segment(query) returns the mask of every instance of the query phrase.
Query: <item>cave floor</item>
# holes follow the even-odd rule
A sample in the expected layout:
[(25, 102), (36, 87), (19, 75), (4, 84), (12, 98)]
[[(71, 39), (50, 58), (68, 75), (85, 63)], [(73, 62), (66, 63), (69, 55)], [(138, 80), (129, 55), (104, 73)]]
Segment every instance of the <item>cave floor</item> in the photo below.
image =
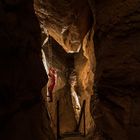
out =
[(85, 140), (85, 138), (83, 137), (66, 137), (68, 138), (63, 138), (63, 140)]
[(89, 136), (84, 137), (82, 136), (70, 136), (61, 138), (63, 140), (91, 140), (91, 137)]

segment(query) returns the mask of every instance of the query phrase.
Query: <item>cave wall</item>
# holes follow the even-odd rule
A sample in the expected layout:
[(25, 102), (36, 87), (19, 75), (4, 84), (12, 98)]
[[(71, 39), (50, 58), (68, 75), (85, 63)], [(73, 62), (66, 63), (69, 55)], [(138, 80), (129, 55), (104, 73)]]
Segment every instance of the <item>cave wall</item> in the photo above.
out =
[[(86, 117), (86, 133), (90, 133), (88, 132), (93, 129), (94, 125), (93, 119), (92, 119), (90, 111), (90, 101), (91, 97), (93, 94), (94, 75), (95, 67), (95, 59), (94, 50), (93, 41), (93, 37), (94, 31), (93, 33), (93, 28), (91, 28), (84, 38), (83, 42), (82, 47), (79, 53), (75, 54), (75, 67), (78, 79), (78, 92), (80, 96), (81, 107), (83, 103), (83, 100), (86, 100), (86, 105), (85, 109)], [(83, 121), (82, 119), (81, 127), (81, 131), (83, 131), (83, 127), (82, 125)]]
[(95, 1), (96, 19), (95, 31), (94, 40), (95, 45), (96, 64), (95, 83), (94, 87), (95, 91), (95, 96), (91, 103), (92, 103), (91, 111), (93, 116), (98, 133), (96, 139), (117, 140), (136, 140), (140, 139), (140, 108), (139, 110), (140, 102), (139, 87), (140, 81), (139, 72), (140, 68), (140, 64), (139, 60), (140, 56), (140, 47), (139, 49), (140, 41), (140, 0), (109, 0), (105, 1), (99, 0)]
[(75, 0), (67, 0), (69, 1), (62, 0), (56, 1), (58, 0), (46, 0), (42, 1), (38, 0), (35, 0), (35, 7), (36, 13), (38, 16), (40, 20), (42, 26), (47, 29), (48, 33), (49, 34), (64, 48), (66, 52), (78, 52), (82, 45), (82, 43), (83, 39), (87, 32), (89, 30), (92, 23), (92, 18), (90, 18), (90, 16), (92, 17), (90, 9), (87, 0), (82, 0), (84, 1), (78, 0), (75, 4)]
[[(48, 34), (52, 36), (67, 52), (78, 52), (80, 53), (76, 56), (75, 63), (79, 80), (79, 84), (81, 92), (85, 87), (84, 93), (87, 92), (89, 87), (86, 87), (85, 82), (88, 84), (91, 84), (90, 77), (84, 70), (87, 66), (93, 69), (94, 73), (94, 63), (92, 67), (87, 60), (91, 56), (90, 52), (87, 58), (85, 55), (90, 47), (89, 40), (85, 39), (88, 45), (83, 46), (83, 41), (86, 36), (88, 31), (93, 27), (95, 32), (93, 40), (94, 42), (95, 55), (96, 61), (95, 84), (93, 84), (94, 94), (91, 101), (91, 107), (90, 107), (93, 118), (95, 122), (95, 139), (111, 139), (115, 140), (134, 139), (139, 139), (139, 133), (140, 129), (139, 124), (140, 120), (139, 119), (139, 102), (140, 98), (138, 94), (139, 92), (139, 45), (140, 44), (139, 40), (140, 32), (139, 34), (140, 24), (140, 0), (105, 0), (107, 1), (100, 0), (96, 0), (93, 2), (92, 0), (84, 1), (78, 1), (76, 2), (71, 0), (69, 1), (54, 1), (47, 0), (41, 3), (40, 1), (36, 0), (35, 6), (36, 12), (39, 18), (41, 23), (44, 28), (48, 29)], [(87, 79), (81, 79), (86, 77), (84, 76), (89, 77), (89, 83)], [(94, 16), (94, 26), (92, 19)], [(78, 67), (79, 62), (82, 67)], [(89, 91), (92, 91), (91, 86)], [(93, 76), (95, 75), (89, 71)], [(93, 54), (94, 52), (89, 49)], [(84, 95), (89, 95), (89, 93)], [(84, 46), (88, 46), (87, 48)]]
[(41, 52), (41, 33), (38, 20), (35, 15), (33, 5), (33, 1), (23, 0), (18, 0), (14, 1), (10, 0), (1, 0), (0, 3), (0, 139), (3, 140), (37, 140), (53, 140), (54, 138), (50, 125), (49, 119), (46, 114), (46, 110), (43, 103), (41, 97), (41, 90), (47, 82), (47, 76), (42, 63)]

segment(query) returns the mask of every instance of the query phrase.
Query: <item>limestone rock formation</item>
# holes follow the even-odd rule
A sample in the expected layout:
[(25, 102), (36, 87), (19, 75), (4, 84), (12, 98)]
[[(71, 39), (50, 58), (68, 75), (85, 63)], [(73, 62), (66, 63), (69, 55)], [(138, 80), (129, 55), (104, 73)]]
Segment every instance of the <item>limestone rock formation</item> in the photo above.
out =
[[(75, 90), (79, 97), (80, 105), (82, 105), (83, 100), (86, 100), (86, 133), (88, 136), (84, 138), (78, 137), (65, 139), (112, 140), (140, 140), (140, 97), (139, 93), (140, 79), (139, 73), (140, 69), (140, 0), (76, 0), (34, 0), (34, 5), (32, 0), (1, 0), (0, 3), (0, 89), (0, 140), (54, 140), (56, 132), (56, 101), (60, 100), (60, 114), (61, 132), (67, 132), (74, 131), (77, 124), (71, 96), (71, 84), (69, 81), (70, 74), (74, 69), (77, 79), (77, 84)], [(52, 37), (54, 44), (46, 45), (43, 49), (46, 56), (45, 60), (49, 67), (51, 66), (57, 69), (57, 82), (53, 92), (53, 96), (54, 102), (48, 103), (46, 99), (48, 78), (45, 69), (47, 70), (47, 65), (43, 67), (41, 51), (47, 40), (42, 44), (47, 35)], [(83, 133), (83, 127), (81, 124), (80, 129)], [(35, 11), (37, 16), (35, 16)]]
[[(74, 132), (78, 123), (79, 119), (78, 117), (77, 119), (77, 112), (75, 112), (75, 108), (77, 108), (76, 102), (72, 100), (75, 99), (78, 101), (78, 107), (80, 103), (81, 108), (84, 100), (86, 100), (86, 133), (88, 133), (92, 130), (93, 132), (93, 126), (94, 126), (90, 111), (90, 98), (93, 93), (92, 87), (93, 83), (93, 80), (94, 76), (93, 71), (95, 68), (93, 64), (95, 63), (94, 53), (93, 46), (93, 33), (91, 29), (91, 32), (88, 32), (83, 41), (83, 46), (79, 53), (69, 54), (52, 38), (51, 39), (47, 44), (43, 46), (44, 53), (46, 57), (47, 70), (51, 67), (53, 67), (57, 72), (57, 81), (55, 87), (53, 91), (53, 102), (47, 102), (49, 101), (49, 97), (47, 97), (47, 85), (43, 88), (42, 93), (43, 91), (43, 96), (46, 102), (46, 108), (48, 108), (52, 124), (53, 131), (54, 131), (56, 135), (57, 123), (57, 113), (56, 115), (57, 102), (59, 99), (60, 105), (59, 115), (60, 117), (60, 133), (62, 134), (65, 132)], [(75, 70), (76, 81), (71, 82), (72, 77), (71, 76), (71, 72), (72, 74)], [(80, 126), (80, 130), (83, 134), (84, 127), (83, 129), (83, 119)], [(72, 88), (74, 83), (73, 82), (77, 83), (75, 88), (74, 91), (73, 90)], [(75, 98), (74, 95), (72, 92), (76, 92), (74, 93), (78, 95)], [(76, 110), (79, 111), (79, 117), (80, 115), (81, 110)]]
[(81, 49), (79, 53), (75, 55), (75, 67), (78, 77), (78, 86), (79, 91), (78, 91), (80, 95), (81, 105), (84, 99), (85, 101), (86, 99), (86, 128), (87, 132), (92, 128), (94, 124), (93, 125), (93, 120), (91, 116), (90, 109), (90, 101), (91, 97), (93, 94), (94, 75), (95, 65), (94, 47), (93, 44), (93, 33), (92, 28), (86, 35), (83, 41), (83, 44)]
[[(89, 1), (89, 6), (91, 9), (93, 15), (87, 15), (87, 19), (95, 16), (94, 32), (95, 32), (94, 38), (94, 42), (96, 62), (95, 84), (93, 86), (94, 90), (95, 90), (93, 99), (91, 102), (91, 112), (93, 116), (95, 123), (96, 128), (97, 136), (95, 139), (111, 139), (115, 140), (128, 139), (139, 139), (139, 108), (139, 94), (138, 96), (139, 88), (138, 89), (139, 82), (139, 78), (138, 74), (139, 70), (139, 50), (138, 46), (139, 42), (139, 35), (140, 23), (139, 19), (140, 11), (139, 12), (140, 4), (140, 0), (130, 0), (110, 1), (112, 0), (102, 1), (103, 0), (97, 1), (95, 0), (95, 4), (90, 0)], [(89, 91), (84, 95), (88, 95), (90, 90), (86, 86), (86, 82), (92, 83), (90, 79), (86, 79), (88, 76), (86, 67), (90, 67), (94, 72), (94, 68), (95, 62), (92, 63), (93, 60), (87, 61), (87, 58), (90, 58), (90, 52), (87, 57), (85, 52), (89, 49), (93, 55), (94, 51), (91, 51), (90, 46), (86, 47), (85, 48), (83, 44), (79, 53), (75, 58), (75, 67), (77, 71), (80, 90), (78, 90), (82, 93)], [(68, 44), (64, 45), (62, 40), (64, 39), (59, 39), (50, 31), (54, 29), (58, 34), (58, 29), (62, 30), (62, 26), (57, 22), (50, 22), (49, 18), (50, 19), (54, 19), (52, 17), (45, 19), (44, 27), (48, 27), (48, 31), (50, 35), (54, 37), (55, 40), (59, 42), (62, 47), (68, 52), (66, 47), (71, 50)], [(65, 19), (72, 10), (70, 9), (61, 19), (63, 21), (63, 25), (67, 23)], [(39, 15), (40, 19), (44, 17), (41, 11), (37, 11), (38, 16)], [(63, 6), (61, 4), (61, 10), (53, 4), (53, 7), (56, 11), (59, 10), (61, 11)], [(85, 36), (86, 36), (87, 30), (86, 30), (85, 34), (82, 34), (81, 40), (82, 42)], [(85, 25), (89, 30), (94, 24), (87, 24), (90, 26)], [(85, 42), (86, 40), (88, 45), (90, 41), (86, 37)], [(55, 26), (52, 27), (46, 25), (50, 24), (49, 23)], [(48, 8), (46, 8), (48, 12), (52, 11)], [(75, 6), (80, 7), (78, 2)], [(70, 30), (75, 32), (74, 28)], [(56, 15), (58, 18), (59, 11)], [(65, 1), (69, 3), (72, 1)], [(59, 25), (60, 29), (56, 26)], [(62, 38), (62, 34), (59, 34), (61, 37)], [(86, 8), (87, 4), (86, 2), (85, 6)], [(86, 28), (82, 28), (83, 31)], [(84, 91), (80, 91), (83, 89), (85, 89)], [(83, 49), (86, 48), (87, 50)]]
[(46, 28), (47, 28), (49, 34), (67, 51), (65, 52), (78, 52), (81, 47), (83, 38), (89, 29), (91, 25), (92, 16), (91, 13), (88, 3), (88, 1), (84, 0), (83, 1), (79, 0), (75, 2), (75, 0), (58, 0), (60, 1), (54, 0), (46, 0), (42, 1), (38, 0), (35, 0), (35, 9), (38, 16), (40, 20), (43, 27)]
[[(77, 92), (80, 96), (79, 99), (81, 106), (85, 98), (86, 100), (86, 132), (93, 128), (93, 120), (90, 113), (90, 98), (93, 93), (92, 87), (93, 85), (93, 80), (94, 76), (93, 72), (95, 68), (94, 65), (95, 60), (94, 55), (93, 42), (92, 37), (93, 39), (93, 18), (89, 3), (86, 0), (82, 1), (78, 1), (75, 5), (75, 1), (71, 0), (72, 1), (53, 1), (47, 0), (43, 1), (35, 0), (35, 10), (40, 22), (43, 32), (52, 37), (58, 42), (60, 47), (62, 47), (65, 51), (65, 55), (61, 52), (57, 49), (57, 45), (53, 44), (50, 45), (55, 46), (53, 51), (55, 52), (51, 61), (49, 58), (51, 54), (50, 49), (46, 49), (45, 51), (47, 58), (48, 63), (53, 60), (52, 65), (58, 69), (59, 69), (58, 76), (60, 80), (57, 84), (54, 93), (54, 99), (58, 99), (63, 100), (62, 99), (66, 100), (70, 103), (72, 99), (66, 94), (70, 94), (70, 87), (66, 87), (65, 85), (70, 85), (66, 82), (68, 82), (68, 76), (64, 75), (67, 68), (67, 73), (69, 76), (73, 68), (76, 72), (78, 83), (78, 88)], [(67, 114), (63, 112), (62, 114), (63, 118), (62, 121), (62, 125), (65, 129), (62, 130), (62, 132), (73, 131), (76, 125), (74, 121), (73, 117), (71, 117), (71, 121), (69, 122), (72, 126), (65, 124), (68, 123)], [(47, 104), (50, 106), (51, 114), (53, 114), (53, 120), (56, 120), (55, 107), (56, 109), (56, 100), (53, 105)], [(69, 117), (72, 112), (71, 108), (73, 104), (69, 103), (71, 105), (67, 109), (69, 112)], [(71, 56), (70, 60), (65, 62), (69, 56), (69, 53), (73, 53), (73, 59)], [(58, 89), (61, 89), (63, 93), (59, 94)], [(64, 83), (65, 88), (58, 83)], [(62, 100), (63, 105), (63, 109), (66, 104)], [(82, 122), (80, 128), (83, 132)], [(68, 64), (73, 62), (72, 67)], [(73, 123), (71, 122), (73, 119)]]

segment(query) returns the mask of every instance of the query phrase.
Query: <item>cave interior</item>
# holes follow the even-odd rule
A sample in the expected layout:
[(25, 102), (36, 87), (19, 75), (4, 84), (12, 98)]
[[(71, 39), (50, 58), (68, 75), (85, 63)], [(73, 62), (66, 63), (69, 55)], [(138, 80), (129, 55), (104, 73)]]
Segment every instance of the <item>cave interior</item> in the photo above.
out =
[(0, 3), (0, 140), (94, 140), (140, 140), (140, 55), (140, 0), (76, 0), (1, 0)]

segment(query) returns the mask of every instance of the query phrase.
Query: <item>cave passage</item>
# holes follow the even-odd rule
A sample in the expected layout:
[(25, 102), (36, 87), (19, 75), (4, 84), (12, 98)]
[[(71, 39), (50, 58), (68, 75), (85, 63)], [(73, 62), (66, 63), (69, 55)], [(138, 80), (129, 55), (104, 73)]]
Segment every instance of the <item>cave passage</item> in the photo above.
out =
[[(0, 140), (54, 140), (61, 136), (61, 139), (68, 140), (140, 140), (140, 48), (140, 0), (61, 0), (0, 0)], [(62, 138), (62, 134), (68, 135)], [(57, 130), (59, 121), (60, 126)], [(82, 109), (84, 113), (81, 115)], [(50, 36), (48, 39), (46, 36)]]
[[(44, 43), (42, 51), (42, 60), (47, 74), (49, 75), (49, 69), (52, 68), (56, 71), (56, 76), (54, 88), (52, 91), (52, 98), (54, 98), (55, 99), (50, 102), (50, 95), (48, 89), (51, 84), (53, 81), (52, 77), (49, 78), (48, 81), (45, 92), (47, 93), (42, 93), (46, 96), (45, 98), (47, 103), (50, 104), (54, 102), (56, 105), (56, 98), (58, 93), (56, 92), (61, 89), (64, 87), (60, 87), (62, 81), (64, 85), (63, 86), (67, 85), (67, 89), (62, 92), (66, 92), (68, 93), (63, 93), (67, 96), (67, 94), (70, 94), (70, 98), (71, 106), (73, 109), (74, 114), (76, 122), (78, 123), (80, 115), (81, 109), (80, 94), (76, 93), (78, 92), (77, 88), (78, 89), (76, 72), (74, 66), (74, 54), (72, 54), (65, 52), (59, 44), (51, 38), (51, 39), (48, 40), (48, 42)], [(61, 70), (60, 67), (61, 66), (65, 67), (64, 71)], [(61, 78), (65, 78), (65, 82), (63, 79)], [(50, 115), (52, 115), (51, 113), (50, 111)], [(55, 115), (55, 119), (56, 121), (56, 117)], [(62, 96), (58, 97), (61, 98), (61, 97)], [(64, 109), (62, 108), (61, 108), (62, 110)], [(62, 61), (65, 60), (67, 61)], [(67, 98), (69, 97), (65, 97)], [(65, 115), (64, 113), (63, 115)], [(64, 75), (61, 75), (62, 74)]]

